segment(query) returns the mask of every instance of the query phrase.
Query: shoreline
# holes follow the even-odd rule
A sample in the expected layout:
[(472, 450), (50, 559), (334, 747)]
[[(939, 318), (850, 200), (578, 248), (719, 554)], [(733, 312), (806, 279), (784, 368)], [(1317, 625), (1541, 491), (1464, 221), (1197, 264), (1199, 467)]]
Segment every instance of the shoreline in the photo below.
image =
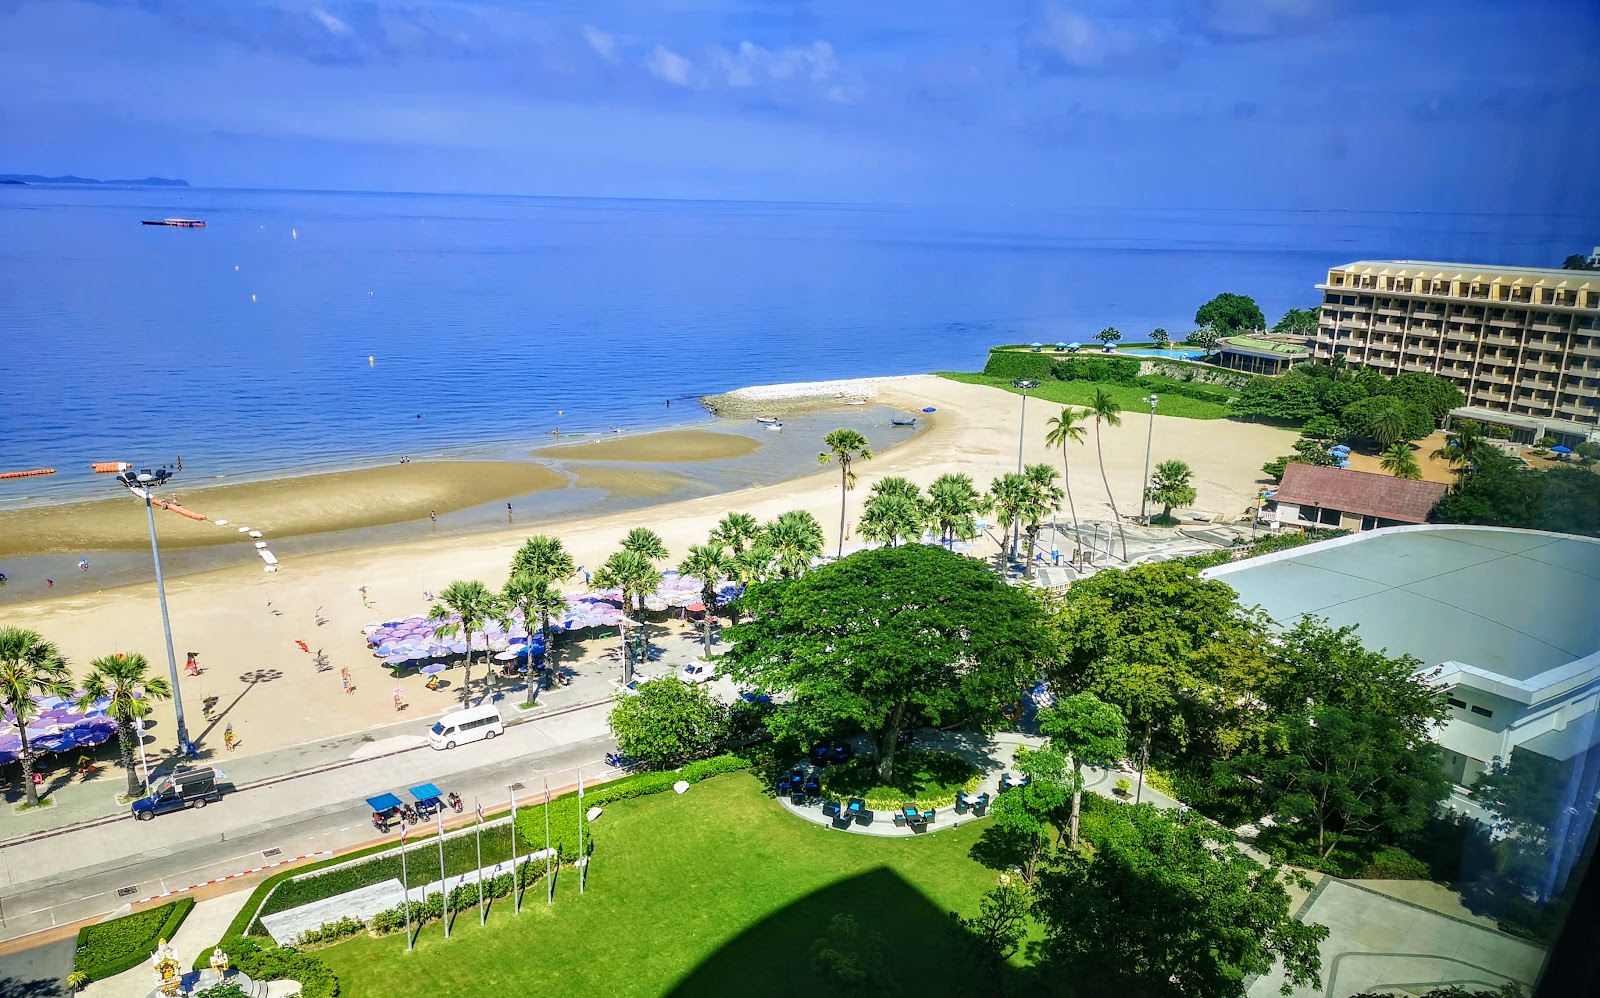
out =
[[(729, 511), (747, 512), (764, 523), (789, 510), (807, 510), (820, 520), (828, 554), (839, 545), (840, 481), (837, 467), (816, 465), (821, 435), (868, 407), (829, 407), (831, 383), (819, 383), (798, 396), (824, 406), (820, 415), (795, 418), (796, 434), (772, 434), (804, 473), (779, 481), (711, 483), (707, 475), (719, 462), (693, 465), (704, 493), (632, 507), (590, 507), (555, 514), (536, 524), (521, 521), (463, 533), (393, 537), (335, 550), (306, 550), (284, 559), (281, 572), (264, 574), (254, 556), (169, 577), (166, 587), (175, 645), (197, 652), (206, 672), (179, 678), (185, 705), (192, 713), (208, 698), (240, 705), (226, 717), (252, 754), (395, 723), (391, 692), (398, 685), (416, 703), (430, 702), (417, 677), (392, 678), (364, 642), (362, 626), (428, 612), (429, 597), (454, 580), (475, 579), (496, 590), (505, 582), (512, 552), (533, 533), (559, 537), (580, 569), (561, 589), (577, 593), (587, 588), (583, 572), (601, 564), (631, 528), (646, 526), (658, 532), (671, 554), (659, 567), (674, 567)], [(845, 496), (851, 530), (874, 483), (893, 474), (925, 487), (943, 472), (965, 472), (981, 491), (1017, 462), (1019, 406), (1011, 393), (927, 375), (874, 388), (878, 411), (935, 409), (918, 430), (877, 430), (873, 458), (856, 463), (859, 485)], [(148, 556), (134, 553), (126, 583), (95, 590), (46, 593), (42, 586), (17, 592), (4, 611), (8, 624), (40, 631), (76, 666), (117, 650), (142, 652), (159, 668), (164, 641)], [(1295, 433), (1262, 425), (1157, 416), (1155, 426), (1155, 458), (1180, 457), (1194, 465), (1199, 507), (1237, 516), (1255, 493), (1260, 463), (1286, 450)], [(1122, 508), (1137, 508), (1147, 426), (1127, 424), (1105, 430), (1105, 469)], [(1085, 523), (1110, 517), (1091, 440), (1071, 453), (1076, 514)], [(1043, 446), (1042, 414), (1030, 411), (1024, 458), (1060, 468), (1061, 450)], [(580, 638), (587, 669), (613, 670), (615, 643), (595, 634)], [(153, 749), (172, 745), (172, 707), (156, 706)], [(971, 554), (991, 557), (995, 538), (983, 535)], [(594, 463), (591, 467), (646, 471), (648, 466)], [(341, 690), (340, 668), (353, 675), (354, 692)], [(312, 651), (322, 651), (332, 669), (318, 670)]]

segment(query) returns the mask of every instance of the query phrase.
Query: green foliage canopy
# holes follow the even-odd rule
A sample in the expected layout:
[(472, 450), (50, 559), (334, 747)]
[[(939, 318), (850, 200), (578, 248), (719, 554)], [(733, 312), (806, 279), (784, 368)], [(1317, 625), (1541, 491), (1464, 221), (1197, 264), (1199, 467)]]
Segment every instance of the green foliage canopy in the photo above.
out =
[(1235, 332), (1241, 329), (1258, 330), (1266, 327), (1265, 317), (1252, 297), (1231, 293), (1222, 293), (1200, 307), (1195, 314), (1195, 323), (1201, 327), (1221, 327)]
[(672, 768), (692, 759), (708, 754), (715, 748), (724, 728), (724, 710), (705, 685), (685, 683), (673, 675), (641, 682), (634, 693), (618, 693), (608, 723), (623, 753), (639, 758), (653, 769)]

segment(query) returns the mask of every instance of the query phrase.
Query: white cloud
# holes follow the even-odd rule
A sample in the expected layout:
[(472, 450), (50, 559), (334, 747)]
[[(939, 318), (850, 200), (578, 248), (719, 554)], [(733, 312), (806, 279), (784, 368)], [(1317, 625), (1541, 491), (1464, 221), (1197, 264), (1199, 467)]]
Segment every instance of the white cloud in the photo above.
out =
[(660, 79), (678, 86), (689, 86), (692, 65), (691, 61), (657, 43), (646, 63), (646, 67)]
[(318, 7), (311, 7), (308, 12), (310, 16), (325, 28), (331, 34), (347, 34), (350, 30), (344, 22)]
[(716, 71), (730, 87), (747, 87), (766, 80), (785, 81), (798, 78), (820, 83), (835, 75), (839, 67), (832, 45), (824, 41), (815, 42), (809, 46), (784, 48), (775, 52), (745, 40), (733, 54), (716, 48), (712, 53), (712, 62)]
[(594, 52), (608, 61), (616, 61), (616, 42), (615, 37), (591, 25), (582, 25), (582, 34)]

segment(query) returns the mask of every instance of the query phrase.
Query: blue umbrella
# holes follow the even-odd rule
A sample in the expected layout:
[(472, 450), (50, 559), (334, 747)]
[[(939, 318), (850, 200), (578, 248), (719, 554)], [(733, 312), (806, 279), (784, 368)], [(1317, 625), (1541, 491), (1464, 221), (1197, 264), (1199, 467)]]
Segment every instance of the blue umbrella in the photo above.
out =
[(422, 667), (419, 671), (424, 674), (432, 675), (445, 670), (446, 666), (441, 663), (435, 662)]
[(1572, 449), (1564, 445), (1557, 445), (1550, 448), (1551, 453), (1564, 454), (1572, 453)]
[(1068, 349), (1077, 349), (1081, 347), (1081, 343), (1075, 341), (1068, 344)]
[(383, 657), (386, 664), (393, 666), (398, 666), (410, 661), (410, 657), (406, 655), (391, 654)]
[(1057, 341), (1054, 345), (1058, 348), (1065, 348), (1067, 344), (1061, 341)]
[(1043, 343), (1039, 341), (1034, 341), (1029, 345), (1034, 348), (1041, 348), (1043, 345)]
[(931, 413), (937, 411), (935, 407), (928, 406), (920, 410), (926, 413)]

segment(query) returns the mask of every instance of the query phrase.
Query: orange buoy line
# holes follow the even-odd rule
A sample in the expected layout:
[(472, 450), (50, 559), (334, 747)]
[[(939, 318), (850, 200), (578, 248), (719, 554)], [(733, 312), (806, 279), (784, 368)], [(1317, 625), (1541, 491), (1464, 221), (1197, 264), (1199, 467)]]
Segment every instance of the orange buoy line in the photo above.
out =
[(208, 517), (183, 507), (170, 500), (162, 499), (156, 499), (154, 504), (165, 510), (171, 511), (196, 521), (205, 521)]
[(36, 469), (24, 471), (10, 472), (0, 473), (0, 479), (10, 479), (51, 475), (56, 474), (56, 469)]
[(132, 469), (132, 464), (128, 462), (95, 462), (90, 465), (92, 471), (98, 474), (111, 473), (118, 473)]

